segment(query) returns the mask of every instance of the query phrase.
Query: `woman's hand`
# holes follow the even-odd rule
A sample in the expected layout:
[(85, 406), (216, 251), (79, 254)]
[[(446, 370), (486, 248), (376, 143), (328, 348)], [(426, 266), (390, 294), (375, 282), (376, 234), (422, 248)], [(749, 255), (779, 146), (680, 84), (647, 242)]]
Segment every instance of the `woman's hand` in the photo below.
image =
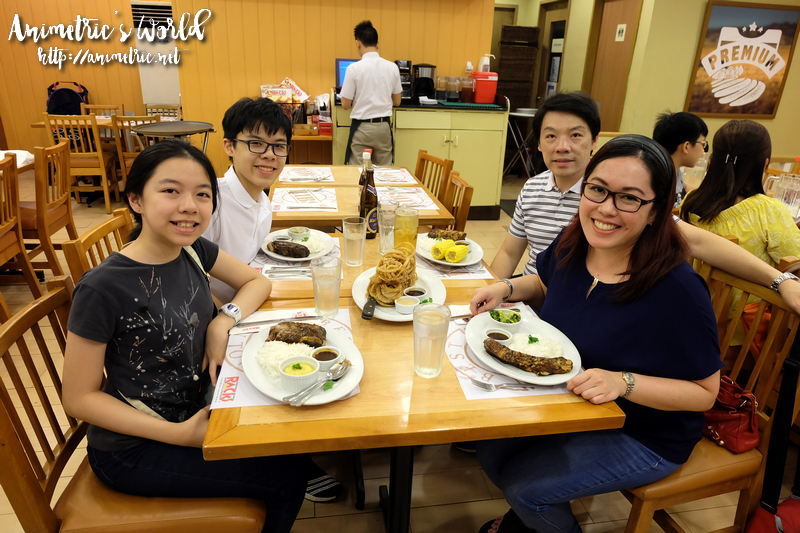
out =
[(203, 371), (207, 365), (209, 369), (209, 374), (213, 384), (216, 386), (218, 368), (223, 364), (227, 348), (229, 330), (234, 324), (233, 319), (221, 313), (212, 320), (207, 329), (205, 348), (205, 356), (203, 362)]
[(181, 442), (177, 443), (179, 445), (198, 448), (202, 447), (203, 441), (208, 427), (210, 412), (210, 406), (206, 406), (190, 418), (185, 421), (180, 423), (180, 427), (182, 435)]
[(473, 294), (470, 304), (470, 311), (473, 315), (493, 309), (499, 305), (508, 294), (509, 290), (508, 286), (504, 283), (497, 283), (476, 289)]
[(600, 404), (609, 402), (615, 400), (626, 393), (627, 389), (627, 385), (623, 379), (621, 372), (613, 372), (605, 370), (593, 368), (587, 370), (571, 379), (567, 382), (567, 388), (574, 393), (595, 404)]

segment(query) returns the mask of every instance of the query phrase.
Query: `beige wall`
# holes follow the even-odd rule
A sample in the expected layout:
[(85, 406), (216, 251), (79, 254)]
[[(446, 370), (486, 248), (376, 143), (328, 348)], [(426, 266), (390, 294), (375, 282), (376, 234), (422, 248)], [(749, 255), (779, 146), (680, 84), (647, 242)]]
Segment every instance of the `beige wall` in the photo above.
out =
[(495, 0), (494, 4), (497, 6), (512, 6), (517, 8), (517, 26), (536, 26), (538, 23), (538, 16), (540, 1), (538, 0)]

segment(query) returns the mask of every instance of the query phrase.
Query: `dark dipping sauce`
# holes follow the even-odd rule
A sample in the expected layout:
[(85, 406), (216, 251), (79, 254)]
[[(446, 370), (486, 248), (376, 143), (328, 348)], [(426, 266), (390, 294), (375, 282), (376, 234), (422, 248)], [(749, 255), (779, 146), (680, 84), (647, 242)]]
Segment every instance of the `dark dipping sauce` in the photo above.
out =
[(509, 339), (509, 336), (503, 333), (497, 332), (492, 332), (487, 335), (487, 336), (492, 339), (500, 341)]
[(314, 354), (314, 358), (320, 361), (329, 361), (334, 359), (339, 356), (331, 351), (322, 351)]
[(417, 290), (411, 290), (406, 293), (407, 296), (419, 297), (425, 294), (423, 291)]

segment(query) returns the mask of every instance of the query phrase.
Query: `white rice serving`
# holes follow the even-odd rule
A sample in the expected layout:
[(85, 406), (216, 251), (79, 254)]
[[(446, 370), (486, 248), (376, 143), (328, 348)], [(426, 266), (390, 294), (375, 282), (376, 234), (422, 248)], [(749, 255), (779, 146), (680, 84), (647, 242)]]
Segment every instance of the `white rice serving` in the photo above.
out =
[(298, 356), (310, 356), (314, 349), (303, 343), (299, 343), (291, 344), (280, 341), (266, 341), (259, 349), (256, 359), (261, 366), (266, 370), (271, 378), (276, 379), (280, 379), (280, 366), (283, 361), (291, 357)]
[(309, 249), (310, 255), (317, 254), (323, 250), (323, 241), (315, 237), (309, 237), (308, 240), (300, 243), (305, 246)]
[(420, 234), (417, 238), (417, 247), (422, 250), (430, 253), (431, 248), (436, 244), (442, 241), (438, 241), (435, 239), (430, 238), (425, 234)]
[[(563, 351), (562, 347), (556, 340), (539, 334), (519, 333), (514, 333), (506, 346), (507, 348), (533, 356), (546, 358), (563, 357)], [(539, 341), (530, 343), (529, 335)]]

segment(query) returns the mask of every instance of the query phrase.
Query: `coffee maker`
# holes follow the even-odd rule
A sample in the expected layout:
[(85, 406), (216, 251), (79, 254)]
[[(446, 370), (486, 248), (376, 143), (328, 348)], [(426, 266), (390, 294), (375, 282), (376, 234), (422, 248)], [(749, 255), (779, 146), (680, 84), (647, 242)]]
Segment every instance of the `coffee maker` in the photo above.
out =
[(412, 62), (408, 60), (396, 60), (395, 63), (398, 67), (400, 73), (402, 92), (401, 101), (406, 102), (411, 101), (413, 94)]
[(416, 100), (421, 96), (433, 99), (435, 96), (435, 87), (436, 65), (421, 63), (413, 65), (413, 95)]

